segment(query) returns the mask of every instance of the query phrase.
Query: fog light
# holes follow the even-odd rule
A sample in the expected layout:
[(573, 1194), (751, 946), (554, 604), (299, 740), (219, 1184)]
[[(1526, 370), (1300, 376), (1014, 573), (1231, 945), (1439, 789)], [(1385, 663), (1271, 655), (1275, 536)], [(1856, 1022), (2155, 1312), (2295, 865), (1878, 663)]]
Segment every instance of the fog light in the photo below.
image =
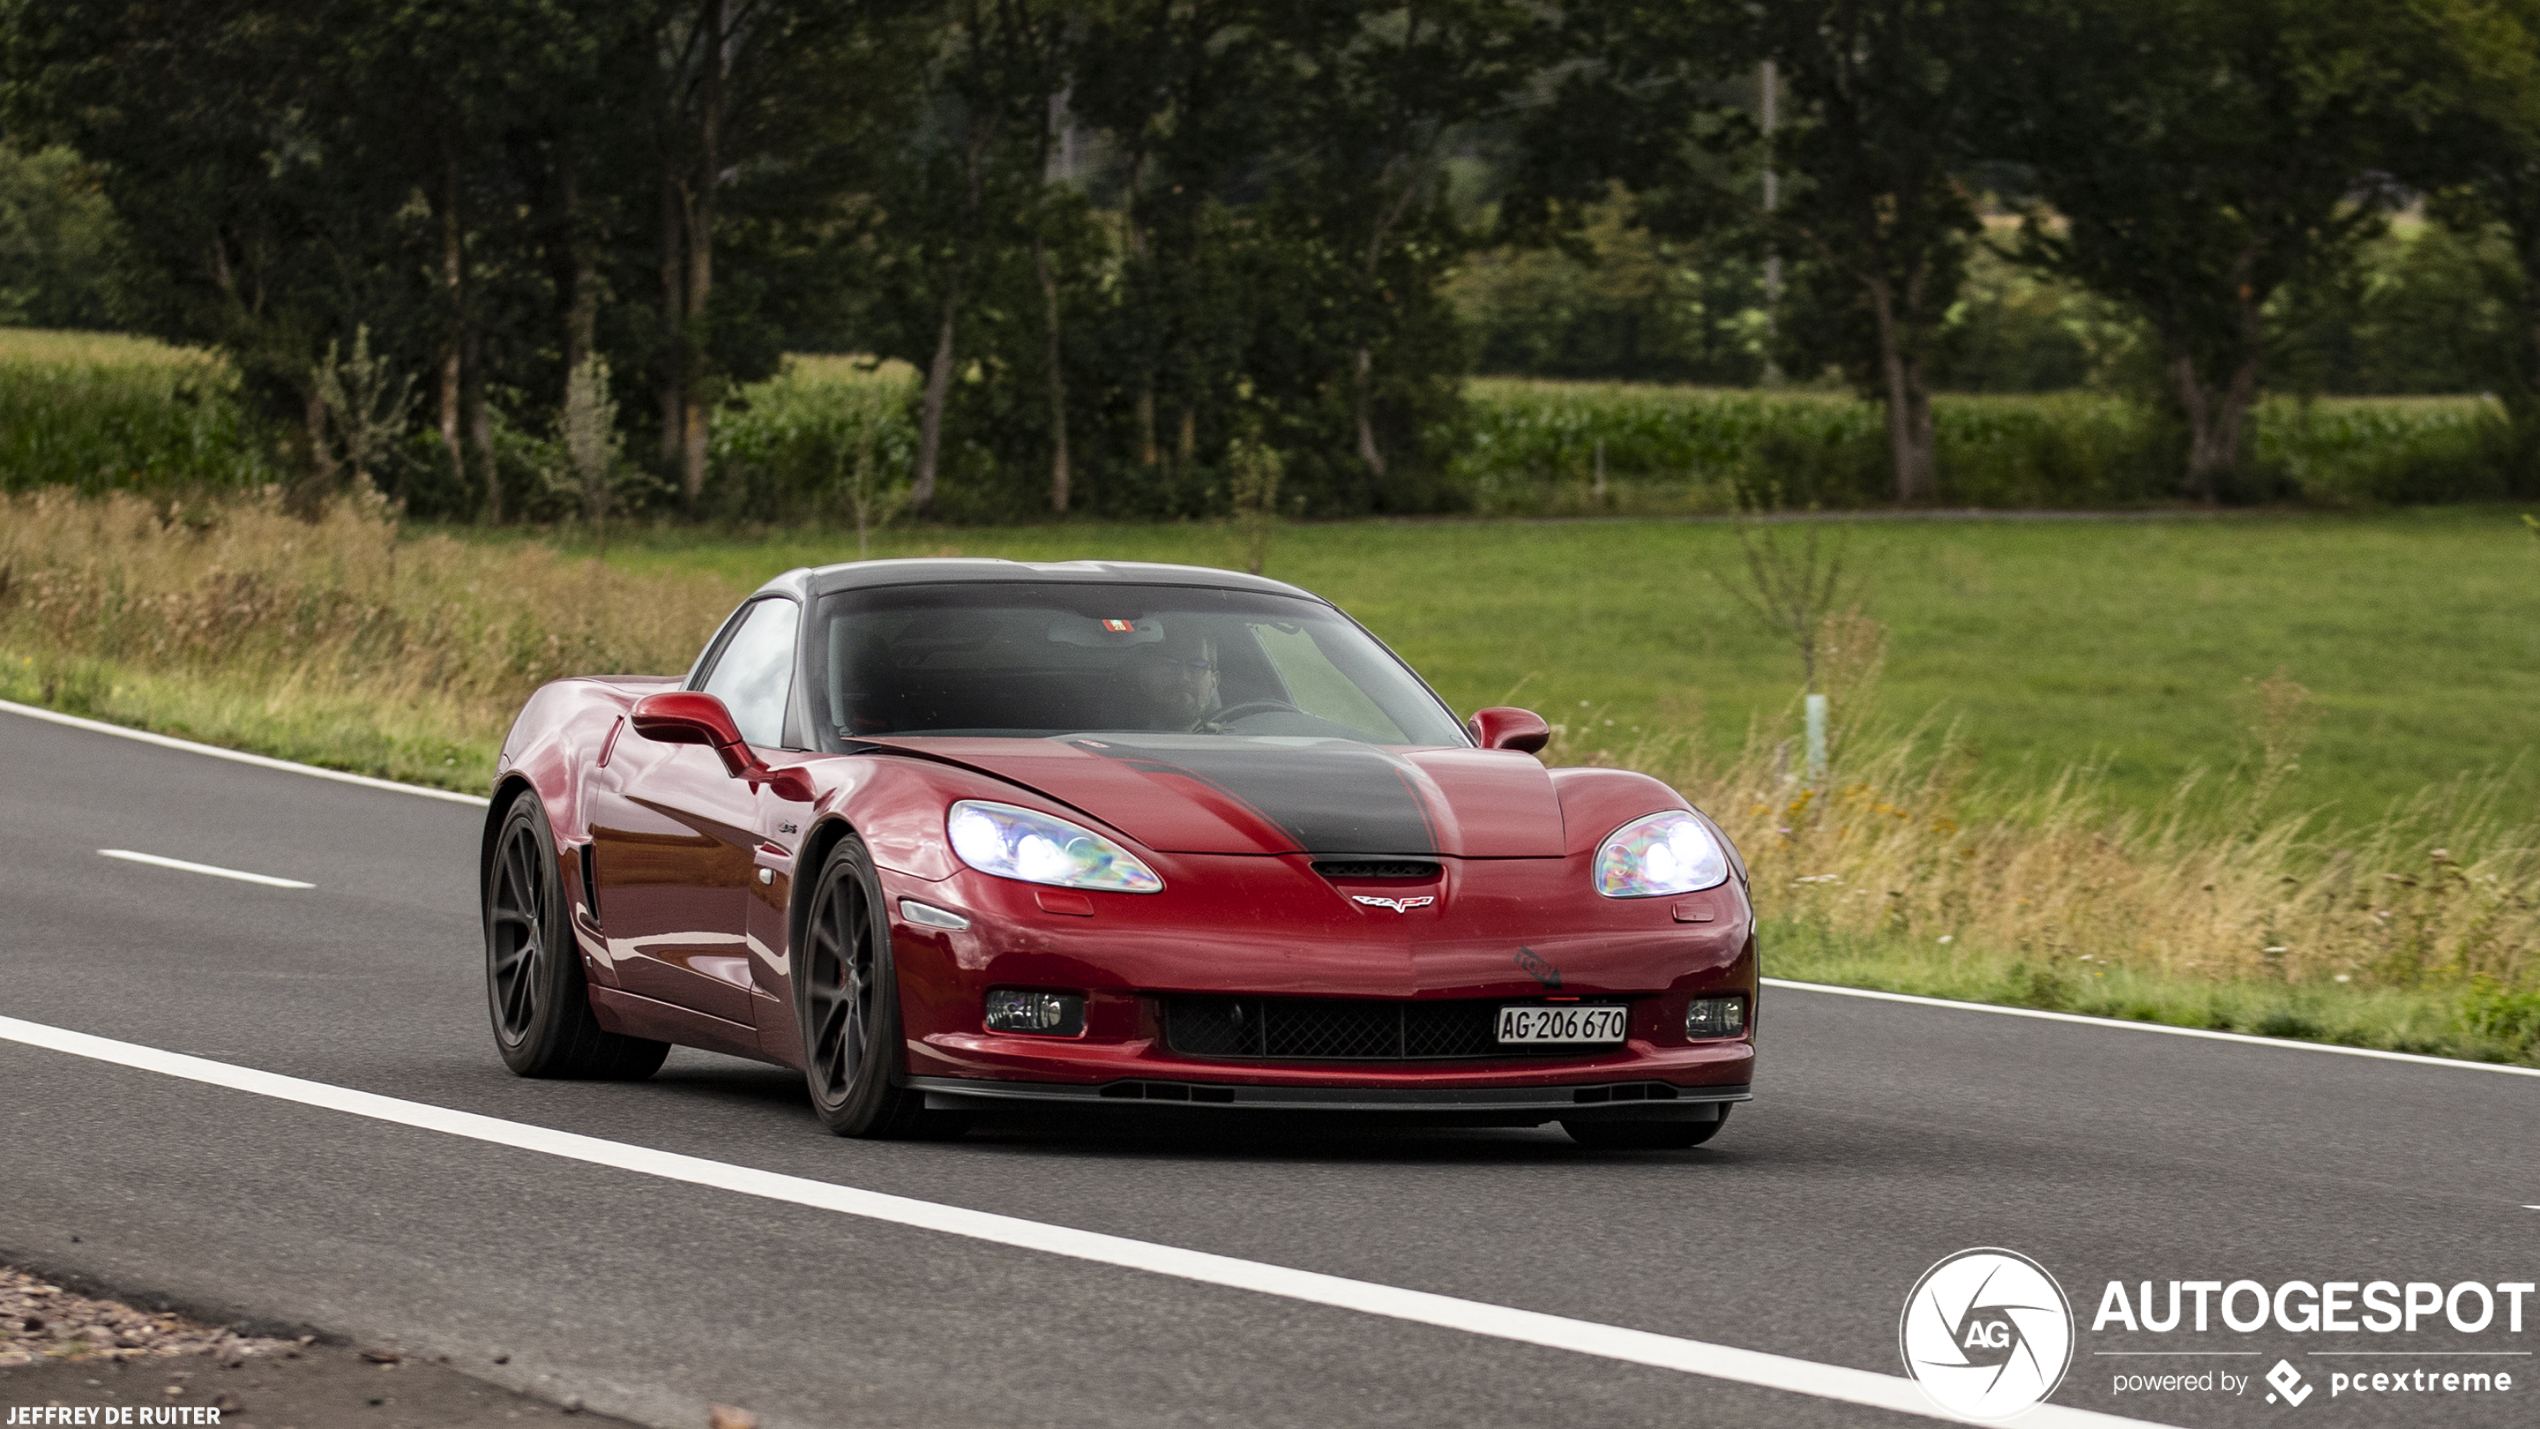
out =
[(1084, 1000), (1082, 995), (1034, 991), (994, 990), (987, 994), (985, 1022), (991, 1031), (1073, 1036), (1082, 1033)]
[(1689, 1040), (1706, 1040), (1737, 1037), (1744, 1033), (1746, 1020), (1744, 998), (1732, 997), (1693, 999), (1688, 1006), (1686, 1021), (1686, 1034)]

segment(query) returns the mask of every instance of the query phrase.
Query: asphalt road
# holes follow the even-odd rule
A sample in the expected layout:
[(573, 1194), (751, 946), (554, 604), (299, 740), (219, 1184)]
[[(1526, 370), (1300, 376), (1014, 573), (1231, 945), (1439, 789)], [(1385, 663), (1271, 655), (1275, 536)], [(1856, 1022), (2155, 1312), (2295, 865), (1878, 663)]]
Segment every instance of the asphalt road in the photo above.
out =
[[(2316, 1422), (2530, 1425), (2540, 1380), (2540, 1302), (2527, 1304), (2523, 1330), (2369, 1335), (2092, 1332), (2108, 1280), (2540, 1281), (2540, 1079), (1779, 989), (1764, 996), (1758, 1093), (1711, 1146), (1675, 1153), (1590, 1153), (1557, 1131), (1382, 1131), (1225, 1122), (998, 1122), (959, 1144), (853, 1143), (820, 1132), (791, 1073), (688, 1051), (643, 1085), (521, 1082), (503, 1071), (487, 1033), (473, 873), (478, 809), (250, 766), (0, 713), (0, 1015), (403, 1099), (926, 1201), (1893, 1375), (1905, 1294), (1931, 1263), (1966, 1246), (2008, 1246), (2044, 1263), (2074, 1302), (2078, 1351), (2056, 1403), (2188, 1426)], [(661, 1425), (698, 1426), (716, 1400), (788, 1425), (1855, 1425), (1929, 1420), (877, 1222), (367, 1119), (0, 1040), (0, 1258), (435, 1355), (503, 1384)], [(2112, 1393), (2114, 1373), (2224, 1370), (2254, 1378), (2284, 1356), (2318, 1389), (2298, 1410), (2248, 1393)], [(2507, 1370), (2510, 1394), (2328, 1395), (2332, 1370)], [(309, 882), (275, 889), (99, 857), (112, 847)], [(2482, 1357), (2327, 1359), (2317, 1351), (2486, 1351)], [(2235, 1358), (2115, 1359), (2140, 1348), (2233, 1350)]]

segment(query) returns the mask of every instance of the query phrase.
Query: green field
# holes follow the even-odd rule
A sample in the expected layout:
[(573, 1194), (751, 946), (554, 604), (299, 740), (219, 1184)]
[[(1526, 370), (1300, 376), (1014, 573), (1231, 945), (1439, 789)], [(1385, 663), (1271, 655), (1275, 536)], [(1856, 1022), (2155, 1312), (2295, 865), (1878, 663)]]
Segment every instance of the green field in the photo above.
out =
[[(2283, 671), (2312, 691), (2321, 722), (2290, 796), (2348, 821), (2459, 775), (2509, 771), (2509, 789), (2528, 803), (2540, 785), (2540, 543), (2509, 510), (2449, 508), (2361, 516), (2255, 515), (2117, 520), (1835, 522), (1826, 533), (1864, 578), (1864, 610), (1890, 628), (1883, 706), (1891, 718), (1956, 720), (1991, 775), (2031, 785), (2075, 764), (2098, 763), (2118, 798), (2148, 806), (2196, 767), (2227, 768), (2244, 752), (2247, 682)], [(1800, 681), (1797, 656), (1766, 633), (1715, 576), (1737, 581), (1743, 564), (1734, 530), (1716, 521), (1440, 522), (1292, 525), (1278, 535), (1268, 571), (1336, 599), (1404, 653), (1460, 711), (1500, 701), (1531, 705), (1570, 727), (1571, 751), (1628, 744), (1634, 726), (1698, 724), (1706, 745), (1725, 754), (1744, 742), (1750, 721), (1789, 721)], [(1037, 560), (1108, 558), (1240, 565), (1239, 538), (1222, 526), (1090, 526), (886, 532), (876, 556), (946, 552)], [(627, 573), (714, 572), (738, 587), (790, 567), (852, 557), (853, 535), (748, 539), (662, 529), (618, 536), (606, 559)]]
[[(1844, 698), (1833, 767), (1820, 779), (1792, 767), (1797, 660), (1736, 602), (1739, 530), (1716, 521), (1426, 521), (1293, 525), (1277, 533), (1269, 570), (1343, 602), (1433, 678), (1454, 705), (1530, 704), (1565, 727), (1554, 762), (1608, 761), (1661, 774), (1718, 816), (1749, 860), (1774, 972), (1824, 980), (2417, 1051), (2540, 1063), (2540, 832), (2531, 749), (2540, 720), (2540, 543), (2511, 509), (2456, 507), (2434, 512), (2068, 520), (1853, 520), (1772, 528), (1779, 541), (1812, 529), (1866, 578), (1851, 647), (1885, 636), (1884, 701)], [(851, 555), (851, 534), (621, 527), (601, 559), (554, 534), (402, 525), (380, 501), (341, 502), (315, 525), (262, 498), (176, 503), (0, 495), (0, 696), (223, 744), (454, 788), (486, 788), (502, 732), (530, 689), (561, 674), (682, 669), (734, 601), (778, 570)], [(1237, 562), (1240, 537), (1224, 525), (886, 530), (875, 553)], [(2253, 725), (2266, 697), (2319, 718), (2297, 773), (2280, 784), (2255, 776)]]

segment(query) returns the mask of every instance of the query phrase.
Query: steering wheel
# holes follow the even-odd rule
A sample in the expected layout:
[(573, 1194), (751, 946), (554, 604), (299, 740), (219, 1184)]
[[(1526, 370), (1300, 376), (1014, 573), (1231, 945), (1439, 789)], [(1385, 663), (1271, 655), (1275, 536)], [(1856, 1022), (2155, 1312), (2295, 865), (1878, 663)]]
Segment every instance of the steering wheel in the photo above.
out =
[(1198, 727), (1203, 730), (1216, 731), (1235, 721), (1257, 713), (1285, 712), (1303, 714), (1302, 710), (1288, 702), (1276, 699), (1256, 699), (1223, 708), (1204, 719)]

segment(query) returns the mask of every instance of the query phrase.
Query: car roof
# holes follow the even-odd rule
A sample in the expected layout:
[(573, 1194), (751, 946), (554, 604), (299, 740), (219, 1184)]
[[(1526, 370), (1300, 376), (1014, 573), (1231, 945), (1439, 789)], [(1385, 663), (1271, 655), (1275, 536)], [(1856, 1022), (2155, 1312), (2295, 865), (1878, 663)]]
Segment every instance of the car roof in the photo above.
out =
[(1280, 594), (1330, 604), (1325, 598), (1286, 583), (1237, 571), (1174, 564), (1112, 561), (1023, 562), (986, 558), (909, 558), (864, 561), (790, 570), (767, 581), (758, 594), (786, 593), (801, 597), (823, 596), (843, 591), (884, 586), (940, 584), (1055, 583), (1098, 585), (1170, 585)]

